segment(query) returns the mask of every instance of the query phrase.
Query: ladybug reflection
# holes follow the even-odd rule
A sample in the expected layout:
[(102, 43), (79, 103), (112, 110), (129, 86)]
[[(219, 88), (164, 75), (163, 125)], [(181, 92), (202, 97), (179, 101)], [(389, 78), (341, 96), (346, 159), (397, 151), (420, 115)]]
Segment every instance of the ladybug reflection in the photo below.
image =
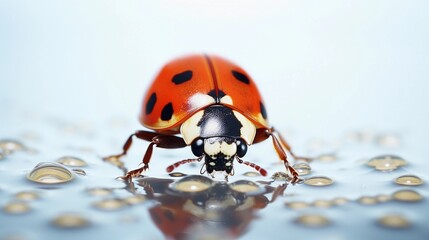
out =
[[(206, 177), (195, 175), (183, 178), (175, 183), (172, 179), (143, 178), (138, 180), (138, 184), (144, 187), (147, 198), (158, 201), (157, 205), (149, 209), (151, 217), (156, 226), (163, 232), (167, 239), (191, 239), (195, 238), (221, 236), (225, 239), (238, 237), (244, 233), (255, 216), (256, 211), (264, 208), (270, 203), (286, 189), (286, 184), (281, 185), (276, 188), (269, 186), (262, 187), (250, 181), (239, 181), (229, 184), (225, 182), (216, 182)], [(183, 191), (181, 189), (191, 185), (202, 185), (198, 191), (193, 188)], [(273, 193), (271, 201), (264, 194)], [(243, 189), (251, 190), (244, 193)]]
[(182, 148), (189, 145), (196, 158), (182, 160), (168, 167), (167, 172), (171, 171), (182, 164), (203, 160), (204, 164), (200, 172), (206, 172), (212, 176), (217, 172), (223, 173), (226, 179), (234, 174), (233, 162), (247, 165), (259, 171), (261, 175), (267, 176), (266, 170), (253, 163), (242, 160), (246, 153), (249, 145), (261, 142), (271, 137), (275, 149), (279, 157), (283, 162), (287, 172), (292, 175), (291, 182), (295, 183), (300, 181), (297, 171), (288, 163), (286, 151), (296, 158), (290, 147), (280, 134), (269, 125), (265, 106), (256, 84), (246, 72), (236, 64), (217, 56), (200, 54), (187, 56), (172, 61), (164, 66), (146, 93), (143, 101), (139, 119), (142, 125), (153, 131), (138, 131), (129, 136), (123, 147), (122, 153), (104, 158), (109, 161), (116, 161), (127, 153), (134, 137), (150, 142), (147, 150), (142, 160), (142, 167), (128, 172), (122, 178), (129, 180), (140, 175), (144, 171), (148, 169), (154, 146), (162, 148)]

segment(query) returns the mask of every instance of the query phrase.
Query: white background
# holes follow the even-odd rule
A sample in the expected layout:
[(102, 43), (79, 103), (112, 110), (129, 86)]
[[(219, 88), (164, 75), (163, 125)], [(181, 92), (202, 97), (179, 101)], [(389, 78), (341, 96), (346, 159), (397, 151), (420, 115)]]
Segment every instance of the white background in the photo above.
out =
[(427, 106), (429, 51), (429, 21), (427, 15), (427, 1), (259, 1), (252, 0), (218, 1), (26, 1), (1, 1), (0, 8), (0, 109), (3, 114), (12, 114), (16, 109), (71, 119), (83, 119), (98, 121), (112, 115), (136, 120), (144, 90), (162, 65), (173, 58), (187, 53), (204, 52), (217, 54), (233, 60), (247, 70), (258, 84), (267, 104), (268, 113), (272, 123), (302, 132), (328, 135), (333, 132), (362, 127), (407, 132), (418, 134), (418, 129), (427, 132), (429, 117)]

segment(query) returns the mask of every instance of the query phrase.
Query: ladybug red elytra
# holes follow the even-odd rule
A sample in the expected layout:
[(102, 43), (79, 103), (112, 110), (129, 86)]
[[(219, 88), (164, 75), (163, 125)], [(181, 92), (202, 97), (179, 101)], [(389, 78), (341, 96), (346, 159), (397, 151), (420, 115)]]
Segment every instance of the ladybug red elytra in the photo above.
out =
[(215, 172), (223, 172), (226, 179), (234, 174), (233, 166), (234, 160), (241, 164), (245, 164), (259, 171), (261, 175), (267, 176), (266, 170), (255, 164), (241, 159), (246, 154), (248, 146), (265, 140), (271, 137), (276, 151), (286, 168), (292, 175), (291, 182), (295, 183), (300, 180), (296, 171), (287, 160), (286, 150), (295, 158), (291, 148), (278, 132), (268, 124), (264, 103), (254, 81), (244, 70), (235, 64), (217, 56), (200, 54), (187, 56), (174, 60), (164, 66), (146, 93), (139, 118), (141, 124), (154, 131), (137, 131), (129, 136), (123, 147), (122, 153), (104, 158), (105, 159), (117, 159), (126, 154), (131, 145), (134, 136), (150, 143), (142, 161), (143, 167), (130, 171), (122, 178), (130, 180), (149, 168), (149, 164), (154, 146), (162, 148), (182, 148), (190, 145), (195, 158), (182, 160), (168, 167), (167, 172), (171, 171), (182, 164), (204, 160), (204, 165), (200, 172), (201, 174), (205, 172), (213, 176)]

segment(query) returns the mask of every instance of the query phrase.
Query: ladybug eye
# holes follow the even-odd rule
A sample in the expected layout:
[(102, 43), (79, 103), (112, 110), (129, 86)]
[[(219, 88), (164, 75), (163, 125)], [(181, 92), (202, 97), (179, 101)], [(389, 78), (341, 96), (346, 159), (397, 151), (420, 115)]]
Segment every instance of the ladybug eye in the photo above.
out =
[(238, 157), (242, 157), (246, 154), (247, 150), (247, 144), (241, 139), (237, 139), (236, 141), (237, 149), (237, 153), (236, 153)]
[(204, 152), (204, 142), (202, 138), (197, 138), (197, 139), (193, 141), (191, 145), (191, 149), (194, 155), (198, 157), (202, 156)]

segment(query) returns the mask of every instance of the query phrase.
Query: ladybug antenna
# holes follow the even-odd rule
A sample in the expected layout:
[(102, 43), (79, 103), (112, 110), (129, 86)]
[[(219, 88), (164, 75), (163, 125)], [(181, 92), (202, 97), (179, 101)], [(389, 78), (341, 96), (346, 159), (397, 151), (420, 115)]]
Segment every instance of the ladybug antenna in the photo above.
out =
[(246, 165), (251, 167), (258, 171), (262, 176), (267, 176), (267, 171), (265, 169), (254, 163), (246, 161), (244, 161), (241, 159), (237, 157), (236, 158), (238, 162), (238, 163)]
[(180, 166), (181, 165), (194, 162), (199, 161), (201, 161), (202, 157), (198, 157), (200, 158), (192, 159), (187, 159), (179, 161), (171, 165), (166, 168), (166, 171), (170, 173), (171, 172), (176, 168)]

